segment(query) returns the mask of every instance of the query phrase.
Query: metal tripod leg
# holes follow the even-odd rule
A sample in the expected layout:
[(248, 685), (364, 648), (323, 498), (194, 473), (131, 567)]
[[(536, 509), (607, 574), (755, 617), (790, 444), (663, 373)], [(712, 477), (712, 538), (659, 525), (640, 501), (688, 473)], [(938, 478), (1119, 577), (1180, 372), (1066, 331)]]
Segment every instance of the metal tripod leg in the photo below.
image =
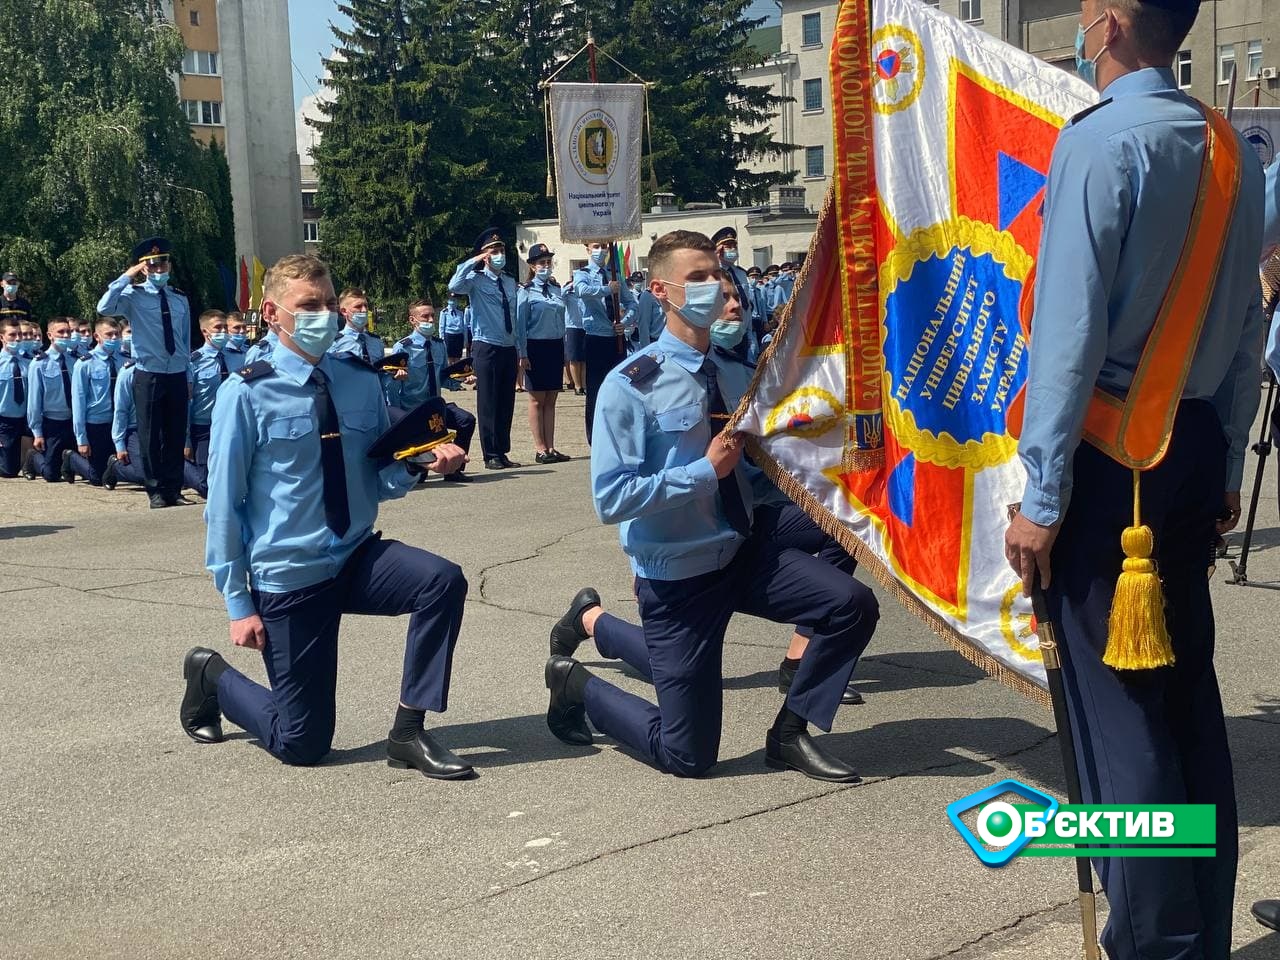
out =
[(1272, 450), (1271, 433), (1271, 421), (1276, 399), (1277, 382), (1268, 369), (1267, 374), (1268, 382), (1263, 421), (1259, 440), (1250, 448), (1258, 457), (1251, 500), (1239, 560), (1229, 562), (1233, 575), (1225, 582), (1235, 585), (1258, 587), (1269, 589), (1280, 589), (1280, 584), (1262, 583), (1253, 583), (1248, 580), (1247, 571), (1248, 558), (1251, 548), (1256, 515), (1265, 471), (1265, 464)]

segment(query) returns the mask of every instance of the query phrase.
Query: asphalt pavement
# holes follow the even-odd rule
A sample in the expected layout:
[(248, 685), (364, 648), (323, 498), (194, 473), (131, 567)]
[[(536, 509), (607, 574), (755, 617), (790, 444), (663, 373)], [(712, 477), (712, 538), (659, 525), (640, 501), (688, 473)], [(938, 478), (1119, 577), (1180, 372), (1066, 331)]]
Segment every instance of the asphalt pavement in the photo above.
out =
[[(581, 585), (598, 586), (611, 612), (634, 617), (630, 578), (614, 529), (599, 524), (590, 505), (581, 398), (562, 396), (558, 447), (576, 458), (565, 465), (535, 466), (519, 396), (513, 455), (525, 468), (477, 475), (469, 487), (433, 481), (381, 510), (382, 531), (460, 562), (471, 584), (447, 715), (427, 719), (441, 740), (477, 765), (477, 780), (445, 784), (386, 767), (383, 746), (397, 698), (406, 622), (353, 616), (343, 622), (334, 753), (316, 768), (284, 767), (238, 729), (224, 745), (196, 746), (177, 725), (182, 656), (194, 644), (215, 646), (250, 677), (265, 677), (259, 655), (228, 646), (225, 611), (204, 568), (201, 506), (150, 511), (142, 492), (0, 480), (0, 850), (0, 956), (7, 958), (362, 958), (874, 958), (880, 960), (1075, 958), (1080, 951), (1072, 861), (1025, 858), (997, 871), (981, 866), (947, 821), (945, 805), (1008, 775), (1060, 796), (1066, 795), (1050, 714), (972, 667), (885, 595), (879, 629), (856, 675), (867, 704), (842, 708), (826, 743), (863, 773), (861, 784), (835, 787), (764, 767), (763, 736), (780, 702), (775, 676), (790, 630), (754, 618), (735, 617), (726, 640), (722, 761), (706, 779), (680, 780), (652, 770), (600, 735), (592, 747), (568, 748), (547, 732), (542, 674), (549, 628)], [(1280, 942), (1248, 917), (1253, 899), (1280, 896), (1280, 684), (1275, 645), (1280, 592), (1227, 585), (1225, 560), (1214, 577), (1219, 671), (1233, 751), (1242, 827), (1233, 960), (1277, 960)], [(1273, 456), (1257, 523), (1250, 579), (1280, 581), (1280, 535)], [(607, 678), (643, 695), (645, 683), (584, 646), (580, 656)]]

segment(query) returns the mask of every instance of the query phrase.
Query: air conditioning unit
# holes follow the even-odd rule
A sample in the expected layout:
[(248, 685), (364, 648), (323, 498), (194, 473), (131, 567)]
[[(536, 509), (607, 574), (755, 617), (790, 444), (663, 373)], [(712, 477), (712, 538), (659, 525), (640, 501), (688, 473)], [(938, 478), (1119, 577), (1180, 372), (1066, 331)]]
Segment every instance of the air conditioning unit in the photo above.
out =
[(1277, 77), (1277, 67), (1262, 67), (1259, 74), (1261, 79), (1266, 80), (1275, 80)]

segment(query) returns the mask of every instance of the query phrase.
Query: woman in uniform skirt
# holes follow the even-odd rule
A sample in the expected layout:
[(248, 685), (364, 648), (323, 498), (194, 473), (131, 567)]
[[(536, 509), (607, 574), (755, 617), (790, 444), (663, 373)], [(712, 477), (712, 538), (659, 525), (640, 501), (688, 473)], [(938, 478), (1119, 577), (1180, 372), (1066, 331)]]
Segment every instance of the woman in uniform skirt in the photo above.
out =
[(555, 408), (565, 361), (565, 296), (560, 286), (551, 275), (553, 253), (543, 244), (534, 244), (526, 258), (529, 268), (527, 278), (518, 295), (518, 313), (527, 332), (528, 369), (525, 373), (525, 388), (529, 395), (529, 421), (538, 464), (563, 462), (572, 459), (554, 448)]

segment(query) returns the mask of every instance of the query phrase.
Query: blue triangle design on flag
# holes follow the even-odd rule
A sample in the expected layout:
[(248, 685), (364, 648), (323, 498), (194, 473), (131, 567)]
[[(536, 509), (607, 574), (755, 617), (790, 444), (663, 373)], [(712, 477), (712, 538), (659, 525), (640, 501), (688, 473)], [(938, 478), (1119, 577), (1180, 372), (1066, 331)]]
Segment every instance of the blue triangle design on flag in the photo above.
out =
[(999, 230), (1006, 230), (1031, 202), (1043, 187), (1047, 179), (1045, 175), (1015, 158), (1001, 151), (998, 155)]
[(888, 479), (888, 504), (891, 511), (901, 522), (908, 526), (912, 526), (914, 510), (914, 472), (915, 465), (914, 454), (908, 454), (891, 472)]

